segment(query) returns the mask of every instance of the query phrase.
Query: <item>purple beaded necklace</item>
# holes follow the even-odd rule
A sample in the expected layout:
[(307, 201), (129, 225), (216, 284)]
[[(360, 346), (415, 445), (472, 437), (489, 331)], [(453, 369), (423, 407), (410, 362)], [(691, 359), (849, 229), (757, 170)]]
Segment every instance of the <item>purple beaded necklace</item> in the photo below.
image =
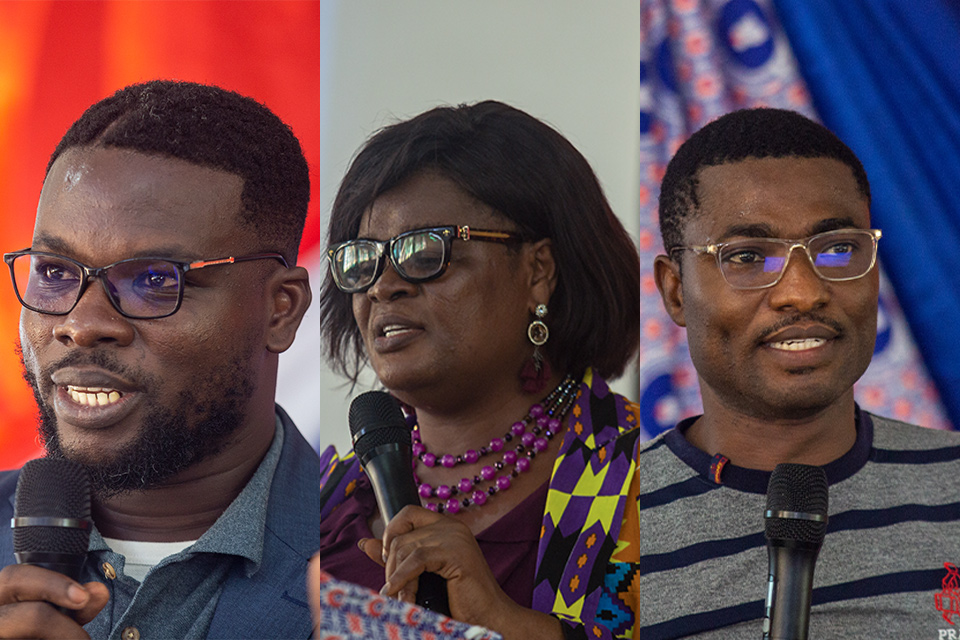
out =
[[(556, 389), (540, 402), (533, 404), (525, 417), (514, 423), (502, 437), (492, 439), (489, 444), (477, 450), (471, 449), (459, 455), (446, 454), (438, 456), (429, 452), (422, 442), (415, 413), (406, 418), (411, 426), (414, 460), (414, 476), (420, 497), (425, 500), (425, 507), (436, 512), (458, 513), (462, 508), (484, 505), (489, 498), (511, 487), (512, 479), (529, 470), (536, 455), (548, 449), (550, 439), (559, 432), (563, 419), (576, 398), (578, 385), (573, 377), (567, 376)], [(500, 459), (492, 464), (483, 466), (475, 476), (462, 478), (455, 486), (441, 485), (435, 488), (419, 479), (415, 469), (418, 462), (428, 467), (440, 466), (452, 468), (461, 464), (474, 464), (490, 454), (502, 452), (516, 438), (520, 443), (504, 451)], [(485, 483), (491, 483), (485, 489), (479, 486)], [(439, 498), (439, 502), (430, 501), (431, 498)], [(504, 468), (509, 470), (497, 476)]]

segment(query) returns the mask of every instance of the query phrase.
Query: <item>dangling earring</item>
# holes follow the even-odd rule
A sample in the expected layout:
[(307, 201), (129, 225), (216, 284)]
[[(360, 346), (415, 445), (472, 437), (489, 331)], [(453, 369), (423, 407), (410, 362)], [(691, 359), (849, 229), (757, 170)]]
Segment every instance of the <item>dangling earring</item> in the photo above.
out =
[(544, 359), (539, 347), (546, 343), (549, 337), (549, 330), (543, 319), (548, 312), (546, 304), (538, 304), (533, 312), (536, 317), (528, 326), (527, 334), (530, 341), (534, 346), (534, 351), (531, 358), (525, 365), (521, 373), (521, 378), (523, 382), (523, 390), (528, 393), (533, 393), (542, 391), (552, 374), (548, 363)]
[(544, 304), (538, 304), (534, 311), (536, 319), (529, 324), (527, 334), (531, 343), (535, 345), (535, 353), (539, 353), (539, 347), (546, 343), (549, 337), (549, 331), (547, 325), (541, 320), (547, 315), (547, 306)]

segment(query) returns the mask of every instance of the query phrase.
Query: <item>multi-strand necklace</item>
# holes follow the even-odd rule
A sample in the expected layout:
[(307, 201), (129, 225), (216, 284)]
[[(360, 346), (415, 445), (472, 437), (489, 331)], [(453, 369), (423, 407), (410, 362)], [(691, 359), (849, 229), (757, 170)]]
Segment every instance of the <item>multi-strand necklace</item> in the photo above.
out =
[[(567, 376), (560, 385), (541, 401), (532, 405), (525, 418), (514, 423), (502, 437), (495, 438), (478, 450), (472, 448), (459, 455), (447, 454), (439, 455), (429, 452), (421, 439), (415, 414), (407, 418), (411, 423), (414, 460), (414, 478), (418, 486), (419, 496), (424, 499), (426, 508), (439, 512), (457, 513), (464, 508), (484, 505), (489, 498), (510, 488), (513, 479), (529, 470), (535, 456), (549, 447), (550, 440), (560, 431), (563, 420), (576, 398), (578, 383), (573, 377)], [(463, 477), (455, 486), (441, 485), (434, 487), (421, 481), (415, 470), (418, 462), (427, 467), (441, 466), (451, 468), (464, 464), (475, 464), (487, 456), (503, 452), (500, 459), (482, 467), (474, 477)]]

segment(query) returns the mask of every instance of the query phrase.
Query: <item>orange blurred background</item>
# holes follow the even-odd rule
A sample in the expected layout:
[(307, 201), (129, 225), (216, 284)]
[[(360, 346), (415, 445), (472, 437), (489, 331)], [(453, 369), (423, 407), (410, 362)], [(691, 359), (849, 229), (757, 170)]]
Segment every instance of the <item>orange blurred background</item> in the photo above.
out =
[[(35, 210), (48, 157), (69, 126), (90, 105), (125, 85), (158, 77), (216, 84), (262, 101), (290, 125), (299, 138), (311, 168), (311, 181), (316, 185), (319, 160), (320, 60), (320, 0), (0, 0), (0, 253), (30, 246)], [(40, 454), (36, 434), (36, 408), (15, 353), (20, 309), (6, 271), (0, 277), (0, 469), (13, 468)], [(321, 241), (320, 217), (315, 201), (311, 206), (302, 248), (306, 251)]]

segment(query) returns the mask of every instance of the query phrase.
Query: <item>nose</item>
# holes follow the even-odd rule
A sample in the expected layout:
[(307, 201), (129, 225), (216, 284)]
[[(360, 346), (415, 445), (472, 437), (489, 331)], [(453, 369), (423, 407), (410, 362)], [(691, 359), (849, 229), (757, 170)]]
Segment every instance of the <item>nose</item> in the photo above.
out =
[(417, 285), (407, 281), (400, 277), (390, 261), (388, 260), (381, 274), (369, 289), (367, 290), (366, 295), (371, 301), (382, 302), (388, 301), (415, 294)]
[(108, 298), (103, 280), (99, 278), (100, 284), (91, 281), (71, 312), (63, 316), (56, 316), (58, 320), (53, 329), (54, 338), (65, 345), (74, 345), (87, 348), (110, 343), (120, 346), (127, 346), (133, 341), (135, 331), (130, 321), (119, 313)]
[(801, 246), (794, 246), (788, 255), (784, 271), (778, 283), (771, 288), (769, 299), (771, 306), (779, 310), (793, 310), (799, 312), (805, 312), (820, 308), (829, 301), (830, 295), (828, 284), (816, 273), (809, 255)]

